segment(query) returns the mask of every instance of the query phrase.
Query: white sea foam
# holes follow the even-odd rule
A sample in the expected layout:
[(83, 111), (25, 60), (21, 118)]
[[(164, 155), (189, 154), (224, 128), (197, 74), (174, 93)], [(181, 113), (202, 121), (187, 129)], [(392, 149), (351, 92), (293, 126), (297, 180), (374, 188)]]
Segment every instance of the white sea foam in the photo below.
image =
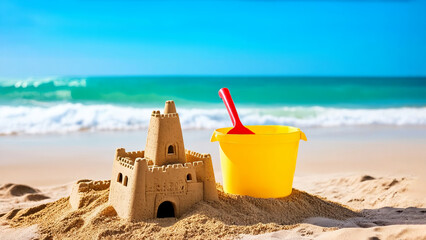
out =
[(38, 87), (41, 85), (49, 83), (53, 83), (54, 86), (59, 87), (65, 86), (70, 87), (85, 87), (86, 85), (86, 78), (73, 78), (71, 79), (67, 78), (51, 77), (41, 78), (37, 78), (29, 77), (31, 78), (19, 79), (0, 79), (0, 87), (8, 87), (13, 86), (16, 88)]
[[(67, 103), (48, 107), (11, 106), (0, 106), (0, 135), (21, 134), (37, 134), (73, 132), (86, 130), (91, 131), (147, 129), (152, 109), (146, 108), (125, 107), (112, 105), (88, 105)], [(278, 107), (276, 108), (245, 108), (239, 109), (241, 121), (247, 125), (287, 125), (301, 127), (330, 127), (374, 125), (405, 126), (409, 125), (426, 126), (426, 107), (414, 108), (361, 109), (330, 108), (320, 107)], [(184, 129), (211, 129), (230, 126), (229, 117), (225, 109), (200, 109), (178, 108), (181, 122)]]

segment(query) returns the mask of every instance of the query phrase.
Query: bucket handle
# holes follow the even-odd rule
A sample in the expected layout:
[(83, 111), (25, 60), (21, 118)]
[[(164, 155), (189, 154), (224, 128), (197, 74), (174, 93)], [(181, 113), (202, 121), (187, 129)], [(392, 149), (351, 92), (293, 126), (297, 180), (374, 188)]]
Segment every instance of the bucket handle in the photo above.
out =
[(300, 139), (306, 141), (307, 141), (307, 138), (304, 132), (300, 131)]
[(218, 141), (216, 131), (215, 131), (212, 136), (210, 140), (210, 142), (213, 142)]

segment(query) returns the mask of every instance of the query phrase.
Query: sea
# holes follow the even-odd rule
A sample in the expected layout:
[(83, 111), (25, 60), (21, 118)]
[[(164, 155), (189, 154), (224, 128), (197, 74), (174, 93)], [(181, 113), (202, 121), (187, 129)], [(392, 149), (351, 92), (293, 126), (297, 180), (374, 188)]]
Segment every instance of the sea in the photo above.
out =
[(426, 78), (350, 77), (323, 77), (215, 76), (79, 76), (68, 77), (23, 78), (19, 79), (5, 78), (0, 79), (0, 135), (39, 134), (49, 134), (88, 131), (124, 131), (146, 129), (149, 123), (151, 112), (155, 110), (163, 110), (165, 100), (175, 100), (183, 129), (212, 129), (230, 126), (231, 122), (224, 105), (218, 94), (220, 88), (226, 87), (230, 90), (241, 119), (245, 125), (284, 125), (300, 127), (329, 128), (359, 126), (426, 126)]

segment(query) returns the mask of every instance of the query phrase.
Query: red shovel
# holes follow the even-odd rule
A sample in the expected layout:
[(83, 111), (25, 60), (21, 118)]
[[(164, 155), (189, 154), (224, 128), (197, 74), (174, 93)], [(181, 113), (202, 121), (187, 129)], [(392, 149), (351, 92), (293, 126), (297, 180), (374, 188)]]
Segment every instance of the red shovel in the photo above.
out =
[(238, 114), (231, 96), (229, 91), (227, 88), (223, 88), (219, 90), (219, 96), (223, 101), (227, 109), (231, 119), (232, 123), (235, 126), (230, 130), (229, 130), (227, 134), (256, 134), (244, 126), (243, 125), (240, 120)]

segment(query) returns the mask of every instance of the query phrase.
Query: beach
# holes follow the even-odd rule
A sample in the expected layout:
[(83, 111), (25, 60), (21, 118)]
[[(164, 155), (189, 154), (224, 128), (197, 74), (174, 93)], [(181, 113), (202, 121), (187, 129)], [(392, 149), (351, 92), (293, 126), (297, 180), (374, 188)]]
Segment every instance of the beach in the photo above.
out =
[[(426, 224), (424, 181), (426, 174), (426, 120), (425, 81), (421, 78), (225, 77), (68, 77), (36, 78), (0, 81), (0, 239), (44, 239), (138, 239), (142, 238), (207, 239), (300, 239), (335, 238), (424, 239)], [(120, 218), (108, 202), (109, 187), (116, 148), (124, 148), (128, 151), (144, 151), (152, 110), (163, 109), (165, 100), (174, 99), (183, 133), (185, 148), (196, 152), (211, 154), (219, 201), (200, 201), (178, 218), (156, 219), (133, 223)], [(209, 142), (214, 129), (230, 126), (231, 121), (216, 92), (224, 85), (231, 89), (242, 122), (247, 125), (282, 125), (299, 127), (306, 135), (309, 141), (300, 141), (292, 194), (287, 197), (276, 199), (261, 199), (224, 193), (218, 142)], [(81, 208), (73, 209), (69, 202), (70, 192), (81, 184), (87, 185), (82, 196)]]
[[(426, 228), (425, 198), (426, 192), (422, 186), (426, 173), (425, 128), (421, 127), (350, 127), (346, 128), (311, 128), (303, 129), (309, 141), (300, 143), (298, 158), (293, 187), (308, 194), (341, 204), (363, 216), (335, 219), (315, 215), (286, 224), (267, 226), (255, 232), (261, 238), (268, 239), (273, 238), (284, 239), (293, 237), (300, 238), (320, 238), (350, 236), (354, 230), (361, 237), (385, 236), (386, 237), (399, 236), (403, 239), (425, 239), (423, 232)], [(74, 182), (80, 179), (109, 180), (115, 148), (125, 147), (127, 151), (143, 150), (146, 139), (146, 131), (106, 131), (104, 132), (80, 132), (68, 134), (32, 135), (0, 137), (1, 166), (0, 171), (0, 182), (3, 186), (2, 206), (0, 212), (4, 215), (14, 209), (31, 207), (51, 202), (69, 195)], [(222, 183), (218, 144), (209, 142), (212, 130), (184, 130), (185, 147), (194, 151), (211, 154), (217, 182)], [(18, 196), (4, 194), (10, 187), (5, 187), (8, 183), (27, 185), (37, 190), (36, 195), (41, 195), (46, 197), (33, 197), (36, 201), (23, 194)], [(225, 231), (221, 235), (210, 233), (212, 238), (221, 237), (252, 239), (253, 232), (236, 228), (232, 233)], [(31, 237), (37, 235), (37, 229), (27, 227), (23, 230), (23, 236)], [(16, 233), (17, 229), (11, 229), (7, 224), (2, 226), (4, 236)], [(189, 216), (185, 215), (169, 227), (177, 226), (180, 221), (186, 221)], [(255, 226), (255, 222), (248, 222), (246, 227)], [(151, 232), (149, 236), (153, 237), (158, 236)], [(176, 237), (183, 237), (178, 231)], [(196, 214), (203, 215), (202, 210)]]
[(309, 239), (426, 240), (426, 51), (426, 1), (71, 1), (41, 1), (0, 0), (0, 240), (135, 239), (263, 240), (270, 239), (305, 240)]

